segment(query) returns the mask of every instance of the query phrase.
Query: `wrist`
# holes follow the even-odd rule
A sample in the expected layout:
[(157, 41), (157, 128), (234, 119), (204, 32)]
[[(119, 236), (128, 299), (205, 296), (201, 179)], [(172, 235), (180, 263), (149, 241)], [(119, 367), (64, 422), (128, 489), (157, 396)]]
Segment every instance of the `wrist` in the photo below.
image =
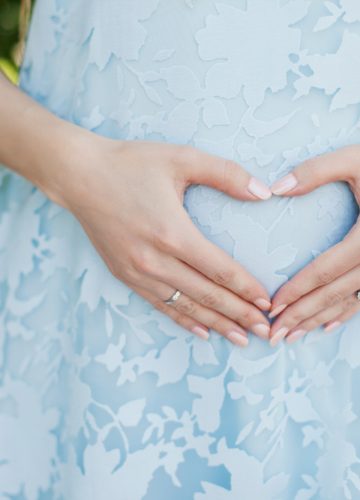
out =
[(104, 144), (112, 140), (97, 134), (65, 120), (57, 118), (51, 129), (47, 150), (41, 161), (41, 168), (37, 169), (37, 178), (32, 181), (54, 202), (70, 210), (83, 199), (89, 195), (89, 184), (92, 171), (100, 164), (105, 150)]
[(0, 93), (3, 97), (0, 101), (0, 162), (27, 179), (41, 190), (53, 201), (67, 208), (72, 198), (78, 196), (79, 190), (83, 189), (82, 180), (87, 180), (88, 171), (102, 164), (101, 153), (97, 154), (100, 161), (91, 161), (91, 157), (96, 151), (107, 150), (99, 145), (105, 142), (116, 142), (96, 134), (57, 116), (28, 95), (2, 77), (0, 71)]
[(68, 209), (68, 199), (71, 194), (72, 187), (78, 183), (78, 178), (81, 174), (81, 169), (83, 168), (81, 151), (87, 151), (85, 144), (87, 134), (87, 130), (54, 116), (49, 125), (44, 133), (46, 137), (44, 141), (45, 147), (41, 149), (41, 158), (35, 158), (36, 169), (32, 170), (36, 173), (31, 180), (40, 190), (44, 192), (50, 200)]

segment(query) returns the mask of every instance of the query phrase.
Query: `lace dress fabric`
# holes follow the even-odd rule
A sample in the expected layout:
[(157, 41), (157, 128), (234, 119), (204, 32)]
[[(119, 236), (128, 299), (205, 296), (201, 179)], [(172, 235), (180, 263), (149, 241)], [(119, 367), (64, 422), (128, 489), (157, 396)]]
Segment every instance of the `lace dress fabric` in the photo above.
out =
[[(77, 221), (70, 213), (50, 201), (28, 181), (2, 166), (0, 176), (0, 500), (154, 500), (165, 499), (224, 500), (327, 500), (360, 499), (360, 316), (356, 315), (335, 332), (326, 335), (320, 327), (290, 346), (283, 342), (275, 348), (251, 334), (249, 347), (241, 350), (212, 330), (209, 343), (197, 338), (158, 311), (110, 273)], [(360, 141), (360, 3), (354, 0), (36, 0), (19, 81), (22, 89), (57, 115), (95, 132), (113, 138), (185, 143), (234, 160), (269, 184), (306, 159)], [(192, 185), (186, 192), (184, 204), (192, 220), (207, 238), (221, 247), (253, 273), (272, 294), (309, 261), (342, 239), (357, 219), (358, 208), (346, 183), (336, 182), (297, 199), (274, 197), (266, 202), (242, 202), (206, 186)]]

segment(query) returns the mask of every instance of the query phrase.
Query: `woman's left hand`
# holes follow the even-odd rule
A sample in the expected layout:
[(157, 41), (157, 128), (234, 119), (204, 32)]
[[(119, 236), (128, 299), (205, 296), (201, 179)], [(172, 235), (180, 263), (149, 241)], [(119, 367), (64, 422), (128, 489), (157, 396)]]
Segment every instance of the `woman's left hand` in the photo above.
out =
[[(315, 259), (278, 290), (273, 299), (270, 317), (278, 316), (271, 328), (270, 337), (270, 344), (274, 346), (285, 337), (288, 344), (295, 341), (321, 325), (325, 326), (325, 331), (331, 331), (360, 310), (360, 301), (356, 296), (356, 291), (360, 289), (360, 223), (359, 219), (344, 239)], [(274, 194), (288, 196), (300, 196), (310, 192), (321, 185), (336, 181), (344, 181), (348, 182), (358, 204), (360, 205), (360, 145), (350, 145), (337, 150), (305, 161), (292, 172), (275, 183), (271, 188)]]

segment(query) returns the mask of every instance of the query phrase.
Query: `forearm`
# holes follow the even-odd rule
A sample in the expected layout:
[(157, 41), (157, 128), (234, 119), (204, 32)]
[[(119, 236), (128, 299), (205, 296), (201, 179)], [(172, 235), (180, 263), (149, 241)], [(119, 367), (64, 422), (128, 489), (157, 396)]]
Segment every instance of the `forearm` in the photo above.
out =
[(60, 200), (66, 178), (73, 175), (76, 168), (76, 156), (82, 142), (90, 142), (91, 132), (56, 116), (10, 82), (0, 70), (0, 162), (26, 178), (44, 192), (55, 201)]

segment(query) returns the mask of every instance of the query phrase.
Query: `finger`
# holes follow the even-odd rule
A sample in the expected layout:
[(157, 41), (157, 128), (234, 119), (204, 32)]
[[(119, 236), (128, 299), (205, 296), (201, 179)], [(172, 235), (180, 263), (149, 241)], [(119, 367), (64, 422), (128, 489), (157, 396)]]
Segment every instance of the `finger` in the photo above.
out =
[(178, 150), (175, 162), (181, 166), (181, 172), (186, 178), (186, 183), (190, 185), (194, 183), (208, 185), (228, 194), (233, 197), (243, 200), (262, 200), (270, 198), (272, 194), (268, 186), (260, 180), (252, 176), (239, 164), (235, 161), (207, 153), (197, 148), (187, 145), (181, 145)]
[(171, 286), (173, 290), (177, 288), (203, 306), (215, 310), (247, 329), (264, 338), (268, 335), (270, 329), (268, 321), (258, 308), (242, 299), (232, 292), (216, 284), (205, 276), (181, 261), (168, 254), (160, 254), (148, 250), (144, 251), (138, 251), (131, 264), (127, 269), (125, 279), (131, 283), (142, 286), (152, 291), (153, 282), (150, 278)]
[[(215, 283), (185, 263), (167, 254), (157, 256), (150, 261), (149, 257), (142, 262), (138, 262), (136, 271), (132, 278), (128, 277), (135, 285), (144, 287), (153, 293), (157, 282), (160, 282), (171, 288), (171, 293), (176, 289), (180, 290), (198, 304), (218, 312), (247, 330), (250, 330), (263, 338), (267, 338), (270, 328), (267, 320), (258, 308), (242, 299), (232, 292)], [(156, 294), (160, 296), (160, 291)]]
[(173, 292), (172, 288), (160, 282), (158, 282), (153, 285), (154, 294), (145, 288), (132, 285), (132, 289), (147, 300), (158, 310), (172, 318), (174, 321), (206, 341), (209, 338), (208, 327), (213, 329), (233, 343), (242, 347), (246, 347), (248, 343), (247, 333), (235, 323), (215, 312), (196, 303), (186, 295), (182, 293), (176, 301), (169, 305), (163, 302), (171, 296)]
[(313, 290), (332, 282), (337, 278), (354, 268), (359, 263), (360, 249), (360, 245), (359, 230), (353, 230), (343, 240), (319, 256), (297, 274), (280, 288), (273, 298), (271, 310), (269, 317), (273, 318), (289, 305), (297, 301), (303, 296)]
[(313, 291), (285, 309), (272, 325), (270, 335), (270, 343), (273, 347), (291, 330), (307, 319), (323, 310), (333, 306), (339, 303), (358, 289), (360, 280), (360, 268), (359, 266), (338, 278), (329, 284)]
[(277, 195), (298, 196), (312, 191), (321, 185), (340, 180), (352, 182), (359, 167), (360, 163), (360, 147), (356, 145), (351, 145), (306, 160), (296, 167), (293, 171), (277, 181), (271, 187), (272, 193)]
[(268, 321), (258, 308), (247, 302), (232, 292), (221, 286), (216, 284), (184, 263), (174, 258), (169, 257), (162, 260), (162, 266), (155, 278), (174, 287), (182, 291), (196, 302), (210, 309), (212, 309), (231, 319), (244, 328), (244, 329), (249, 330), (263, 338), (267, 338), (270, 330)]
[(132, 289), (150, 303), (158, 310), (166, 314), (178, 324), (204, 340), (209, 340), (209, 333), (207, 327), (190, 317), (180, 312), (168, 305), (150, 292), (144, 288), (132, 285)]
[(334, 330), (336, 328), (342, 325), (345, 321), (349, 320), (352, 316), (360, 312), (360, 303), (358, 299), (356, 299), (356, 301), (355, 305), (347, 310), (343, 311), (342, 313), (335, 317), (330, 321), (328, 321), (325, 325), (324, 323), (324, 328), (326, 332), (330, 332)]
[(263, 285), (250, 273), (226, 252), (216, 245), (206, 239), (199, 229), (195, 226), (189, 218), (187, 213), (184, 208), (184, 218), (178, 222), (179, 234), (184, 235), (179, 237), (173, 243), (161, 245), (160, 249), (178, 258), (207, 277), (213, 282), (233, 292), (240, 297), (253, 304), (260, 309), (265, 311), (270, 309), (271, 305), (269, 294)]
[[(297, 325), (297, 327), (288, 333), (285, 338), (287, 343), (292, 343), (299, 339), (308, 333), (323, 325), (334, 322), (341, 314), (344, 314), (358, 306), (359, 308), (359, 302), (353, 293), (344, 300), (332, 307), (325, 309)], [(328, 331), (325, 327), (325, 331)]]

